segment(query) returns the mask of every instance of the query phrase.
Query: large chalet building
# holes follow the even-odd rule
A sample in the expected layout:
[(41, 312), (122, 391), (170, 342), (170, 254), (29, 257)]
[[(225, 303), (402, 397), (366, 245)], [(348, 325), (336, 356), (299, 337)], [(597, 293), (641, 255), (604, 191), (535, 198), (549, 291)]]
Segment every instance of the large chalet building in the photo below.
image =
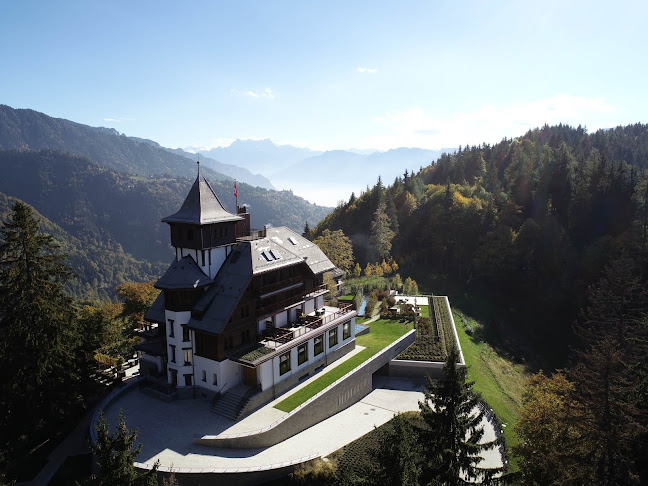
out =
[(140, 334), (144, 339), (139, 346), (141, 374), (155, 377), (179, 397), (203, 397), (211, 400), (231, 390), (239, 397), (247, 397), (246, 404), (253, 396), (255, 405), (265, 403), (332, 361), (352, 350), (355, 345), (355, 313), (350, 306), (330, 307), (324, 305), (324, 296), (330, 291), (322, 284), (325, 272), (339, 277), (340, 272), (316, 245), (286, 227), (250, 231), (250, 216), (245, 207), (237, 207), (237, 215), (227, 212), (206, 179), (199, 174), (179, 211), (163, 219), (170, 226), (171, 244), (175, 250), (175, 258), (166, 272), (154, 285), (162, 291), (145, 316), (146, 325)]

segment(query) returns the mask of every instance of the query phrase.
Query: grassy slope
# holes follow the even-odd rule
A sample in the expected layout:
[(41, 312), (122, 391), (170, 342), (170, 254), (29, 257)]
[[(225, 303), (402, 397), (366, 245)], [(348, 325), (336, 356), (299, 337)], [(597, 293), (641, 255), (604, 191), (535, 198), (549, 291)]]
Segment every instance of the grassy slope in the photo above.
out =
[(394, 321), (384, 320), (379, 320), (369, 324), (371, 331), (367, 334), (356, 337), (356, 344), (366, 348), (343, 363), (323, 375), (306, 386), (275, 405), (277, 409), (288, 412), (293, 410), (310, 398), (324, 389), (396, 340), (412, 329), (412, 324), (404, 325)]
[[(490, 345), (480, 339), (479, 324), (458, 310), (453, 308), (453, 315), (465, 359), (468, 366), (468, 378), (475, 383), (474, 388), (481, 393), (486, 402), (490, 405), (501, 422), (505, 425), (504, 434), (509, 447), (516, 445), (518, 440), (513, 428), (517, 421), (527, 375), (525, 374), (523, 365), (516, 364), (498, 355)], [(472, 336), (468, 335), (464, 327), (464, 322), (477, 331)], [(511, 464), (515, 469), (515, 463)]]

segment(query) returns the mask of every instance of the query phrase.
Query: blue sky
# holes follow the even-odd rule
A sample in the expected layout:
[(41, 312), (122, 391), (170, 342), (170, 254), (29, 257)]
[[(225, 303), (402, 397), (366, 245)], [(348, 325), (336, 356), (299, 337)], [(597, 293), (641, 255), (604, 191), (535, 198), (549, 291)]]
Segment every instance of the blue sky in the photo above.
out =
[(30, 108), (85, 124), (112, 127), (128, 135), (149, 138), (169, 147), (208, 147), (227, 144), (237, 138), (269, 138), (273, 141), (321, 149), (420, 147), (438, 149), (516, 136), (535, 126), (563, 122), (593, 129), (648, 120), (648, 2), (575, 2), (546, 0), (542, 2), (340, 1), (313, 2), (119, 1), (58, 1), (0, 0), (0, 102), (17, 108)]

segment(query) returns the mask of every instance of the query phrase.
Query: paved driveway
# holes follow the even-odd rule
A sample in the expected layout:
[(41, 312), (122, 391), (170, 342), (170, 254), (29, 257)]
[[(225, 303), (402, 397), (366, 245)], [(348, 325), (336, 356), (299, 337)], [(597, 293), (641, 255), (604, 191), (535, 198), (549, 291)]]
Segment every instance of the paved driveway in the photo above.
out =
[[(274, 446), (261, 449), (236, 449), (214, 448), (196, 445), (192, 441), (194, 434), (205, 435), (216, 435), (231, 429), (234, 423), (211, 412), (207, 401), (201, 400), (183, 400), (167, 403), (152, 398), (140, 392), (135, 388), (112, 403), (105, 412), (110, 424), (116, 424), (118, 412), (122, 409), (129, 428), (139, 427), (138, 442), (143, 442), (143, 450), (137, 458), (138, 462), (151, 464), (160, 459), (162, 466), (200, 469), (207, 468), (243, 468), (275, 465), (300, 459), (314, 454), (325, 456), (367, 433), (391, 419), (394, 413), (418, 409), (418, 401), (423, 399), (420, 382), (398, 378), (376, 377), (374, 381), (374, 390), (362, 400), (332, 417)], [(482, 467), (501, 467), (501, 458), (497, 450), (487, 451)], [(484, 440), (491, 440), (495, 435), (492, 425), (485, 420), (486, 431)]]

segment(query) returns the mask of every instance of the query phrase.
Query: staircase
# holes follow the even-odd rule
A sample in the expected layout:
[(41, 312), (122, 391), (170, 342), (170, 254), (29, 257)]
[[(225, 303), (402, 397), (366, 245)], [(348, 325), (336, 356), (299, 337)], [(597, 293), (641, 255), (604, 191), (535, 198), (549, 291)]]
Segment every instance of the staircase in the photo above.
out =
[(238, 420), (242, 413), (254, 394), (252, 391), (253, 387), (242, 385), (238, 385), (231, 388), (225, 393), (215, 400), (210, 411), (234, 421)]

